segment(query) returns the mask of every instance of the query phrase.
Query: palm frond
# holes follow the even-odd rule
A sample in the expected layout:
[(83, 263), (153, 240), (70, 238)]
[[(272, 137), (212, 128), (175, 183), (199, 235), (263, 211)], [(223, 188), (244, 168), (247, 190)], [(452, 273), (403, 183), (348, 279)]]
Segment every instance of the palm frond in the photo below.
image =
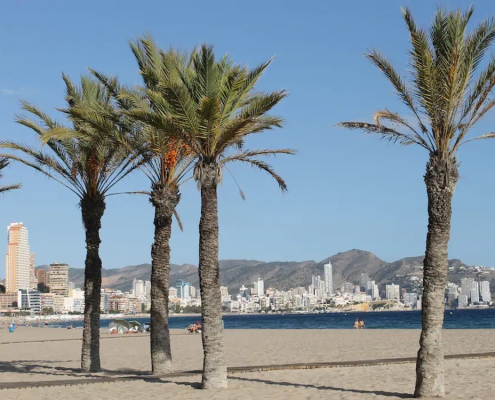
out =
[[(478, 73), (478, 69), (489, 50), (495, 42), (495, 17), (479, 23), (469, 34), (467, 31), (474, 9), (470, 7), (465, 11), (443, 11), (439, 7), (428, 30), (417, 27), (409, 8), (401, 10), (410, 36), (409, 67), (410, 74), (408, 86), (385, 57), (375, 50), (371, 51), (367, 56), (381, 71), (393, 85), (400, 99), (415, 116), (419, 129), (404, 118), (387, 110), (375, 112), (375, 124), (368, 124), (360, 122), (346, 122), (339, 125), (350, 129), (359, 129), (369, 133), (379, 134), (381, 138), (400, 144), (418, 144), (433, 154), (444, 160), (454, 157), (460, 146), (474, 140), (491, 138), (490, 134), (466, 140), (468, 133), (495, 105), (495, 100), (490, 96), (495, 86), (495, 58), (491, 58), (484, 69)], [(392, 127), (383, 125), (382, 120), (391, 123)]]
[[(0, 193), (4, 193), (13, 190), (21, 188), (23, 186), (20, 184), (12, 184), (10, 185), (6, 185), (0, 186)], [(0, 157), (0, 178), (3, 178), (3, 175), (2, 170), (6, 168), (9, 164), (9, 159), (5, 157)]]
[(176, 209), (175, 210), (174, 208), (173, 213), (175, 217), (180, 230), (183, 232), (184, 231), (182, 222), (178, 213)]
[(466, 140), (465, 141), (460, 143), (460, 145), (462, 145), (466, 143), (479, 140), (483, 140), (495, 138), (495, 132), (491, 132), (479, 136), (477, 137)]
[(275, 172), (271, 166), (264, 162), (260, 160), (243, 157), (232, 157), (224, 160), (223, 164), (234, 161), (239, 162), (248, 163), (253, 167), (261, 170), (268, 173), (271, 177), (275, 179), (279, 186), (282, 192), (287, 192), (288, 190), (286, 183), (282, 177)]
[(361, 130), (367, 133), (380, 135), (382, 140), (386, 140), (390, 142), (399, 144), (404, 145), (417, 144), (429, 150), (430, 149), (410, 135), (401, 133), (395, 130), (382, 125), (371, 124), (362, 122), (343, 122), (336, 125), (352, 130)]

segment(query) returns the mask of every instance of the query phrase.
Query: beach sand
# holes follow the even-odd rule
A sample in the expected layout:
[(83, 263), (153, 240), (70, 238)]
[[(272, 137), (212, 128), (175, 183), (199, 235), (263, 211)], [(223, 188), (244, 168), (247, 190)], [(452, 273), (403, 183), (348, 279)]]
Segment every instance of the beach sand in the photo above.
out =
[[(306, 370), (289, 370), (236, 374), (229, 376), (229, 389), (208, 392), (195, 389), (200, 381), (200, 375), (163, 381), (163, 380), (108, 383), (29, 389), (7, 389), (0, 392), (1, 399), (61, 398), (80, 399), (97, 399), (117, 396), (121, 399), (160, 396), (169, 399), (285, 399), (397, 399), (410, 397), (414, 387), (414, 363), (365, 367), (330, 368)], [(226, 359), (228, 367), (239, 366), (338, 361), (353, 361), (416, 356), (420, 330), (225, 330)], [(148, 335), (109, 335), (102, 329), (101, 352), (103, 372), (99, 374), (82, 374), (78, 372), (82, 329), (71, 330), (42, 328), (18, 328), (13, 334), (4, 329), (0, 330), (0, 382), (50, 381), (60, 379), (86, 379), (96, 376), (117, 376), (147, 373), (150, 368)], [(495, 383), (492, 378), (495, 371), (495, 359), (446, 360), (446, 387), (448, 399), (495, 399)], [(494, 330), (443, 330), (445, 354), (495, 352)], [(181, 330), (171, 330), (175, 371), (201, 369), (202, 365), (201, 337)]]

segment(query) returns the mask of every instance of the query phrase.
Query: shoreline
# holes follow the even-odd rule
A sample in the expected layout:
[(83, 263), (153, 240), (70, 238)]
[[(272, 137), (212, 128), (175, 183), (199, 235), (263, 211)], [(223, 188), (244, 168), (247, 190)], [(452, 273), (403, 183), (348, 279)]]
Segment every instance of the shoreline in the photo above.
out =
[[(348, 310), (324, 312), (292, 312), (270, 313), (263, 313), (259, 312), (253, 313), (222, 313), (222, 317), (247, 317), (258, 316), (262, 317), (291, 315), (318, 316), (336, 314), (365, 314), (382, 313), (413, 312), (421, 313), (421, 310), (402, 309), (387, 309), (383, 310)], [(36, 324), (39, 322), (62, 322), (81, 321), (85, 318), (83, 314), (77, 315), (62, 314), (60, 315), (45, 315), (23, 316), (0, 316), (0, 326), (8, 325), (13, 322), (22, 325), (26, 325)], [(151, 319), (150, 314), (138, 313), (140, 314), (100, 314), (100, 320), (125, 319), (129, 321), (137, 319)], [(445, 313), (451, 313), (455, 311), (470, 311), (491, 310), (495, 307), (469, 307), (467, 308), (445, 309)], [(170, 314), (168, 318), (201, 318), (201, 313), (181, 313), (179, 314)]]

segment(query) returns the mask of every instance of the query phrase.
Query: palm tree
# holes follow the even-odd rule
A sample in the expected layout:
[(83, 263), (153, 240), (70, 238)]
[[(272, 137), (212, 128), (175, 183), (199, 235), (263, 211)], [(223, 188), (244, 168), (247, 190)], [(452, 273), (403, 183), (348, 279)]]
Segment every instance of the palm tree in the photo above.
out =
[[(93, 121), (97, 130), (104, 131), (106, 126), (112, 127), (116, 123), (121, 124), (126, 134), (115, 138), (125, 151), (132, 153), (138, 159), (142, 160), (141, 169), (151, 182), (151, 192), (138, 192), (150, 195), (149, 199), (155, 210), (154, 221), (155, 230), (152, 248), (151, 289), (151, 322), (150, 343), (152, 370), (155, 375), (170, 372), (172, 367), (172, 360), (168, 322), (168, 313), (170, 277), (170, 241), (172, 229), (172, 219), (174, 214), (182, 230), (182, 226), (176, 212), (180, 199), (179, 188), (190, 170), (194, 159), (187, 146), (176, 139), (168, 133), (167, 126), (163, 126), (158, 129), (126, 117), (142, 113), (150, 115), (156, 112), (154, 105), (146, 95), (146, 91), (155, 91), (158, 82), (165, 82), (171, 69), (175, 68), (177, 53), (172, 51), (168, 54), (161, 52), (149, 36), (130, 44), (139, 66), (145, 88), (134, 89), (121, 86), (115, 78), (111, 78), (92, 70), (97, 79), (109, 90), (119, 106), (119, 114), (102, 113), (100, 109), (91, 110), (86, 107), (77, 111), (84, 119)], [(108, 119), (115, 122), (107, 125)]]
[(339, 124), (347, 129), (359, 129), (402, 145), (418, 144), (429, 153), (424, 180), (426, 185), (428, 201), (428, 228), (424, 266), (422, 309), (422, 330), (417, 360), (415, 397), (444, 396), (444, 357), (441, 333), (444, 315), (444, 296), (448, 267), (448, 248), (452, 210), (451, 205), (459, 174), (457, 154), (460, 146), (470, 141), (495, 137), (495, 132), (468, 139), (468, 134), (475, 125), (495, 104), (490, 95), (495, 83), (495, 60), (491, 59), (483, 70), (477, 73), (484, 56), (495, 38), (495, 19), (483, 21), (468, 35), (467, 26), (473, 13), (472, 7), (465, 12), (456, 11), (448, 12), (438, 9), (429, 31), (417, 27), (409, 9), (401, 10), (411, 39), (409, 86), (380, 52), (374, 50), (366, 55), (388, 79), (412, 116), (413, 122), (387, 109), (374, 112), (374, 123), (346, 122)]
[[(5, 193), (12, 190), (21, 188), (21, 184), (13, 184), (11, 185), (0, 186), (0, 193)], [(8, 158), (4, 157), (0, 158), (0, 179), (3, 177), (2, 170), (8, 166), (9, 162)]]
[[(70, 78), (64, 75), (66, 90), (65, 99), (69, 107), (62, 110), (72, 123), (71, 128), (61, 125), (41, 110), (26, 102), (22, 102), (22, 109), (32, 115), (37, 121), (25, 116), (19, 116), (17, 122), (33, 130), (44, 143), (45, 141), (52, 152), (48, 153), (13, 141), (1, 141), (0, 147), (13, 150), (15, 154), (4, 154), (0, 155), (28, 166), (63, 185), (78, 197), (86, 236), (85, 287), (85, 306), (81, 364), (82, 371), (100, 372), (99, 342), (101, 275), (102, 264), (99, 254), (101, 220), (105, 210), (105, 200), (110, 189), (118, 182), (139, 166), (135, 158), (117, 148), (100, 132), (96, 131), (90, 122), (73, 116), (72, 110), (77, 107), (88, 107), (96, 103), (105, 108), (110, 109), (114, 107), (111, 97), (105, 87), (95, 80), (87, 77), (81, 77), (81, 87), (74, 86)], [(52, 138), (57, 133), (66, 137), (62, 139)], [(78, 133), (84, 133), (84, 139), (77, 138)]]
[(246, 163), (266, 172), (275, 179), (283, 191), (288, 190), (284, 181), (268, 164), (256, 157), (295, 153), (292, 149), (250, 150), (245, 148), (244, 141), (249, 135), (282, 126), (282, 118), (266, 114), (288, 94), (284, 90), (268, 93), (255, 91), (254, 87), (271, 61), (251, 70), (234, 64), (227, 56), (217, 61), (211, 46), (203, 45), (189, 55), (187, 62), (178, 62), (167, 80), (158, 82), (154, 90), (148, 89), (144, 91), (155, 108), (153, 113), (136, 112), (132, 117), (160, 130), (166, 127), (170, 135), (187, 145), (196, 160), (193, 175), (201, 192), (201, 216), (199, 228), (199, 270), (203, 328), (202, 337), (204, 354), (202, 387), (206, 389), (226, 387), (227, 380), (223, 346), (222, 311), (219, 276), (218, 245), (219, 230), (218, 219), (217, 186), (222, 182), (222, 172), (228, 163), (235, 162)]

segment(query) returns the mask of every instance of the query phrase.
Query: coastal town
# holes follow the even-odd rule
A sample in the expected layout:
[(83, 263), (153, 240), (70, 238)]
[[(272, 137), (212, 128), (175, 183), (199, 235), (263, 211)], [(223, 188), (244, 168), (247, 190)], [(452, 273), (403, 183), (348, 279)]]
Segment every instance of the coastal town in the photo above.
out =
[(495, 254), (491, 238), (495, 193), (491, 171), (495, 168), (493, 114), (495, 107), (495, 11), (491, 2), (435, 1), (279, 2), (39, 1), (3, 2), (0, 52), (3, 57), (0, 94), (0, 228), (4, 230), (5, 263), (0, 263), (0, 400), (65, 399), (73, 400), (163, 398), (170, 400), (292, 399), (389, 400), (410, 399), (493, 400), (495, 361)]
[[(285, 312), (309, 313), (351, 311), (420, 310), (422, 297), (422, 277), (415, 275), (407, 277), (409, 290), (393, 283), (380, 286), (365, 273), (361, 274), (359, 283), (345, 282), (337, 289), (334, 284), (334, 274), (332, 263), (324, 264), (323, 276), (312, 276), (312, 283), (307, 287), (300, 286), (286, 290), (279, 290), (272, 286), (265, 287), (265, 282), (261, 277), (251, 284), (242, 285), (236, 293), (229, 293), (229, 289), (225, 286), (220, 287), (223, 311), (227, 313), (262, 313)], [(84, 310), (84, 289), (77, 287), (69, 280), (69, 265), (61, 263), (51, 263), (47, 269), (35, 268), (35, 256), (30, 251), (27, 227), (19, 221), (8, 226), (8, 239), (5, 293), (0, 293), (0, 313), (4, 315), (29, 314), (37, 315), (68, 314), (82, 314)], [(134, 279), (131, 290), (125, 291), (102, 287), (100, 307), (103, 314), (125, 314), (148, 313), (151, 307), (151, 281)], [(459, 285), (447, 281), (445, 295), (446, 308), (478, 308), (491, 306), (490, 281), (471, 278), (462, 278)], [(181, 278), (169, 290), (169, 307), (172, 314), (189, 313), (199, 313), (201, 309), (200, 290)], [(468, 268), (482, 276), (487, 267), (459, 267), (460, 272)]]

